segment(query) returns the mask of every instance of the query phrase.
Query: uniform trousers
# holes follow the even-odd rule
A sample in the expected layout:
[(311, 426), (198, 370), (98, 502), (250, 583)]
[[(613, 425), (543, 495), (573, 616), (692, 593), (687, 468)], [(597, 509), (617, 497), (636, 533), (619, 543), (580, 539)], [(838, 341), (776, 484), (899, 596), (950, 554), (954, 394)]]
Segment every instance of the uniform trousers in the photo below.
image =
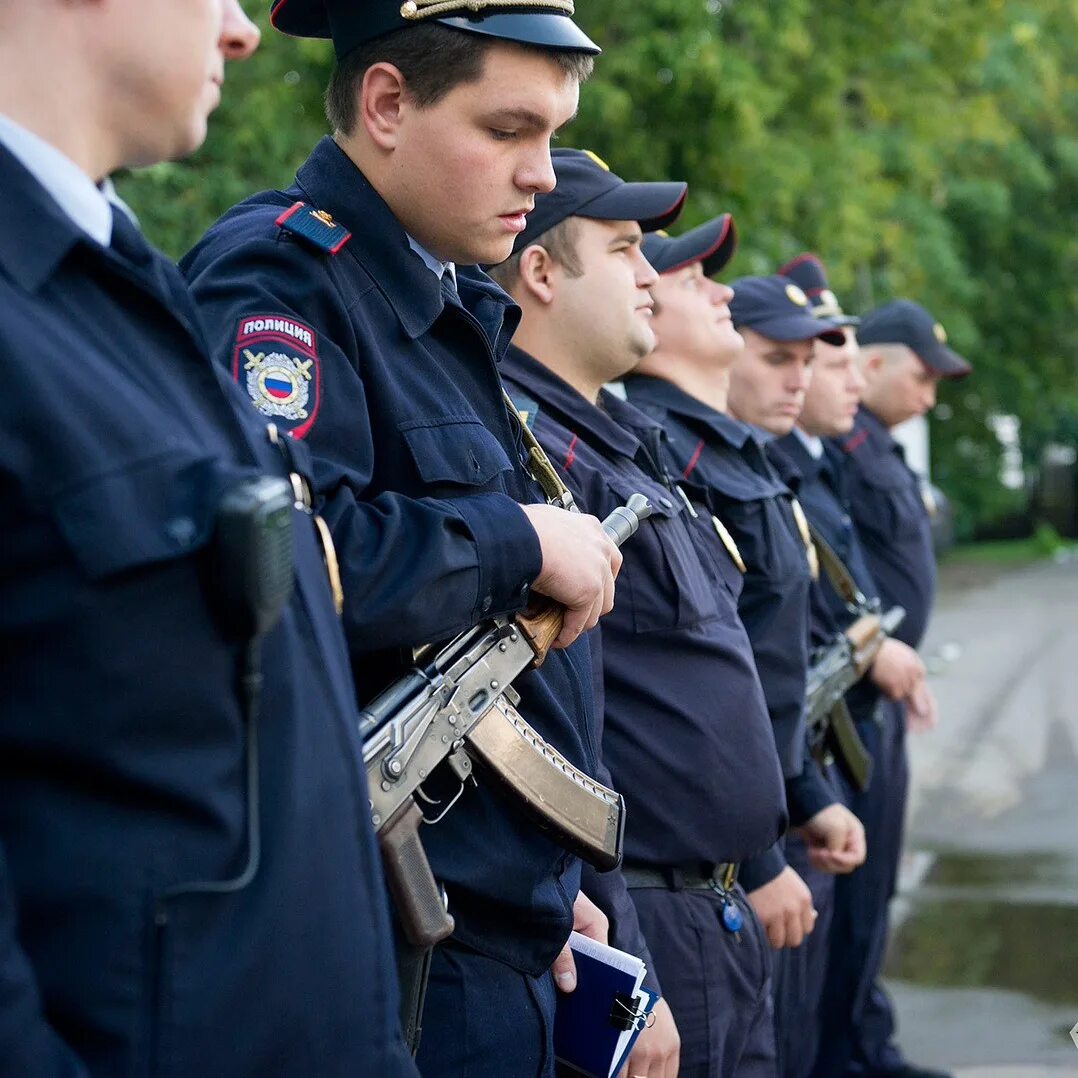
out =
[(865, 826), (868, 853), (865, 865), (853, 873), (836, 879), (834, 905), (819, 1046), (812, 1078), (837, 1078), (844, 1075), (886, 1075), (900, 1071), (905, 1062), (892, 1041), (895, 1027), (892, 1007), (879, 981), (886, 950), (889, 902), (895, 892), (903, 840), (908, 778), (904, 705), (882, 700), (876, 707), (876, 719), (857, 722), (858, 731), (874, 761), (872, 781), (867, 792), (851, 794), (850, 806)]
[[(809, 888), (817, 915), (813, 930), (798, 948), (786, 948), (773, 952), (776, 1041), (780, 1074), (787, 1078), (806, 1078), (811, 1072), (818, 1050), (821, 1016), (820, 1012), (828, 960), (836, 881), (836, 876), (812, 868), (806, 844), (797, 833), (789, 833), (785, 841), (785, 860), (801, 877)], [(844, 803), (848, 802), (849, 790), (833, 773), (833, 766), (829, 771), (829, 777)]]
[(671, 1009), (681, 1037), (680, 1078), (772, 1078), (776, 1072), (770, 948), (739, 884), (732, 893), (745, 918), (739, 934), (730, 933), (722, 926), (722, 900), (711, 891), (691, 889), (635, 888), (629, 890), (655, 964), (663, 995)]
[(553, 1030), (556, 990), (549, 970), (535, 978), (449, 940), (434, 949), (423, 1017), (423, 1033), (416, 1061), (424, 1078), (552, 1078), (554, 1073)]

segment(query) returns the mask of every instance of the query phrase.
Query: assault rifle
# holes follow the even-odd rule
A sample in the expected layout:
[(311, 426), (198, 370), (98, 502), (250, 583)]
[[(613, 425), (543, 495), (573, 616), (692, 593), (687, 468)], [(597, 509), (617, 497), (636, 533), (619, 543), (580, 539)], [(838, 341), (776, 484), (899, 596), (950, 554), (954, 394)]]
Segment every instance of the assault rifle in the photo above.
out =
[(897, 606), (883, 614), (864, 612), (829, 645), (824, 647), (809, 670), (806, 690), (807, 724), (811, 749), (818, 759), (831, 754), (858, 790), (866, 790), (871, 776), (872, 761), (859, 737), (844, 700), (844, 694), (868, 672), (885, 640), (894, 633), (905, 617), (905, 609)]
[[(526, 669), (540, 665), (561, 630), (563, 609), (552, 602), (532, 612), (490, 618), (462, 633), (383, 692), (359, 714), (373, 824), (379, 839), (387, 881), (405, 937), (414, 945), (428, 947), (451, 935), (454, 925), (441, 890), (434, 878), (417, 830), (422, 822), (436, 823), (461, 794), (476, 765), (521, 806), (562, 846), (604, 871), (615, 867), (621, 860), (624, 806), (622, 796), (585, 775), (550, 745), (515, 710), (520, 699), (510, 683)], [(607, 517), (602, 526), (618, 546), (631, 537), (653, 509), (643, 495), (636, 494)], [(448, 772), (460, 784), (456, 796), (428, 822), (419, 803), (436, 804), (421, 788), (437, 769)]]

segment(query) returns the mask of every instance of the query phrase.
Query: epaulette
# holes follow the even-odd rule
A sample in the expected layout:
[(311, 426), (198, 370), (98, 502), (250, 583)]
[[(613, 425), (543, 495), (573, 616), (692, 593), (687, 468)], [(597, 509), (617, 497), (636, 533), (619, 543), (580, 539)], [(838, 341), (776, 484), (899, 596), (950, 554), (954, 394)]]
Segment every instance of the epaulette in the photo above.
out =
[(333, 219), (331, 215), (322, 210), (312, 209), (303, 201), (297, 201), (276, 219), (275, 224), (284, 231), (296, 236), (314, 249), (333, 255), (337, 255), (351, 237), (351, 232)]
[(523, 425), (531, 431), (534, 427), (535, 421), (539, 411), (539, 403), (514, 387), (511, 391), (507, 390), (506, 392)]

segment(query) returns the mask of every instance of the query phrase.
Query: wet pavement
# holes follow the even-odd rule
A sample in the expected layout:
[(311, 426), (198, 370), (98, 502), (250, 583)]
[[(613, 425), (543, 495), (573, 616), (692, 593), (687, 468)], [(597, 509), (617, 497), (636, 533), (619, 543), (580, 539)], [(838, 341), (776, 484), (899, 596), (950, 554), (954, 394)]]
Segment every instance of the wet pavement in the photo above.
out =
[(912, 789), (907, 849), (887, 973), (899, 1020), (899, 1040), (909, 1058), (921, 1065), (953, 1069), (964, 1078), (1031, 1078), (1078, 1073), (1078, 1049), (1069, 1032), (1078, 1022), (1078, 558), (1005, 572), (970, 573), (957, 566), (944, 572), (939, 603), (924, 651), (940, 706), (941, 728), (911, 740)]

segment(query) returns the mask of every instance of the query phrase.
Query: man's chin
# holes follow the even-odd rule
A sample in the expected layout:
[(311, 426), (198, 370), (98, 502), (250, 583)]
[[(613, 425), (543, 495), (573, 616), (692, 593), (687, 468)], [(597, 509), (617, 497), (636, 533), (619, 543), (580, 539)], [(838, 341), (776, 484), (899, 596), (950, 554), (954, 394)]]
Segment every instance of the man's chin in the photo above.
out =
[(509, 236), (504, 238), (492, 239), (483, 244), (481, 250), (478, 241), (470, 251), (470, 257), (466, 263), (464, 259), (456, 260), (463, 264), (476, 264), (488, 266), (495, 266), (505, 261), (513, 252), (513, 237)]

